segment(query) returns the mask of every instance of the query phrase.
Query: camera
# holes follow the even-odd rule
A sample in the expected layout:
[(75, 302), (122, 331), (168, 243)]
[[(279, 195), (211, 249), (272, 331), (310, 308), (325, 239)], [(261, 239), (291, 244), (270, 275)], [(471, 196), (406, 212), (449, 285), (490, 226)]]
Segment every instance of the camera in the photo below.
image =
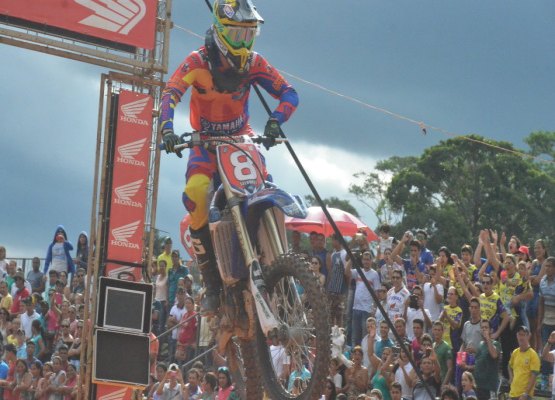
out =
[(413, 294), (409, 296), (409, 307), (415, 309), (419, 308), (418, 307), (418, 296)]

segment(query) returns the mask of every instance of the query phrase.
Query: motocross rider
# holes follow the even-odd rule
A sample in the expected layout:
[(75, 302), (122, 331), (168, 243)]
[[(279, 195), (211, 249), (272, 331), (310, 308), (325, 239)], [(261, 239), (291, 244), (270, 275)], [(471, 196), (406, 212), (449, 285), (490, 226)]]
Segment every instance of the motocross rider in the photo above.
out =
[[(173, 152), (175, 145), (179, 143), (179, 137), (174, 133), (173, 122), (175, 107), (187, 90), (192, 87), (190, 106), (190, 124), (195, 131), (202, 131), (219, 136), (226, 135), (250, 135), (254, 133), (249, 124), (248, 100), (251, 85), (258, 84), (279, 101), (277, 108), (273, 111), (265, 127), (264, 135), (275, 139), (279, 136), (280, 125), (288, 120), (297, 107), (298, 97), (293, 87), (260, 55), (252, 50), (259, 27), (263, 20), (250, 0), (215, 0), (213, 7), (213, 24), (206, 33), (204, 46), (189, 54), (169, 80), (162, 94), (160, 128), (166, 153)], [(222, 282), (217, 266), (208, 228), (208, 192), (219, 183), (215, 152), (196, 146), (189, 154), (186, 175), (186, 183), (182, 198), (185, 207), (191, 215), (190, 232), (197, 261), (206, 289), (201, 305), (202, 314), (212, 314), (218, 309)]]

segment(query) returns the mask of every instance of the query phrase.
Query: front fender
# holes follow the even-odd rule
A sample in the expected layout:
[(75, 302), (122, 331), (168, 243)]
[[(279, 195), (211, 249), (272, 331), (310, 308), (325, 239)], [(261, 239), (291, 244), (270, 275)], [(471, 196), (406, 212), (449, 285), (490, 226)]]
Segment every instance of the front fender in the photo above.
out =
[(247, 219), (249, 220), (256, 219), (267, 209), (274, 206), (280, 209), (287, 216), (298, 218), (305, 218), (307, 215), (307, 210), (305, 204), (299, 196), (290, 194), (282, 190), (275, 186), (269, 186), (257, 192), (248, 198), (247, 205)]

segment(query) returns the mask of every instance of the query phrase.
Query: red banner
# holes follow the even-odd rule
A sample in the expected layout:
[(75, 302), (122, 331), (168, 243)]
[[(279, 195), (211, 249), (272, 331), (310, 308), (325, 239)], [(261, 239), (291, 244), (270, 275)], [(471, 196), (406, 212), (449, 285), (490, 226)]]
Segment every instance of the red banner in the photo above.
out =
[(0, 14), (25, 20), (69, 30), (81, 34), (88, 35), (150, 50), (154, 48), (155, 27), (157, 0), (151, 0), (16, 0), (0, 0)]
[(131, 400), (133, 392), (132, 388), (114, 385), (102, 384), (97, 384), (97, 391), (96, 400)]
[[(152, 117), (153, 99), (148, 95), (122, 90), (119, 95), (118, 116), (116, 134), (116, 141), (112, 185), (112, 194), (107, 255), (108, 259), (137, 263), (142, 263), (144, 224), (146, 201), (146, 184), (148, 177), (148, 173), (150, 149), (150, 141), (152, 130)], [(107, 276), (118, 278), (132, 278), (127, 274), (121, 272), (131, 272), (139, 281), (141, 277), (141, 269), (109, 264), (107, 268)]]

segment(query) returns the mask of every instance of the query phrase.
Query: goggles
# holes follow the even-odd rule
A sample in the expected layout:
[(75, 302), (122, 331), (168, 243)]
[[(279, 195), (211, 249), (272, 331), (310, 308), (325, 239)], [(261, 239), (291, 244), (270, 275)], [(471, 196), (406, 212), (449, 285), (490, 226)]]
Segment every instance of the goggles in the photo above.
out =
[(258, 27), (254, 26), (249, 27), (239, 26), (232, 26), (226, 25), (224, 28), (222, 33), (226, 40), (232, 47), (237, 48), (250, 48), (258, 32)]

